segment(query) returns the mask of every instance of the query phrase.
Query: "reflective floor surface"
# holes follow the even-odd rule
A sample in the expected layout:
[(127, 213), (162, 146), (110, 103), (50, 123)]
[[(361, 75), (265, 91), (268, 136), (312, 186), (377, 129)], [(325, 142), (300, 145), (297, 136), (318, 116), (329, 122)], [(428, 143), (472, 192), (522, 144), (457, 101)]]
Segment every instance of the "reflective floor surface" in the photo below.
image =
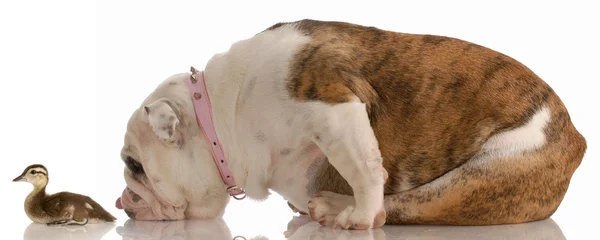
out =
[[(160, 222), (126, 220), (123, 225), (113, 224), (91, 224), (84, 226), (49, 227), (45, 225), (32, 223), (26, 228), (23, 239), (27, 240), (34, 239), (86, 239), (90, 240), (103, 239), (121, 239), (125, 240), (144, 239), (178, 240), (185, 239), (216, 239), (255, 240), (288, 239), (292, 240), (321, 239), (376, 240), (385, 239), (532, 239), (566, 239), (558, 225), (551, 219), (535, 222), (522, 224), (476, 227), (430, 226), (385, 226), (380, 229), (356, 231), (341, 230), (322, 227), (305, 216), (295, 216), (287, 225), (287, 229), (281, 233), (281, 237), (251, 236), (233, 235), (223, 219), (205, 221), (195, 220)], [(107, 233), (113, 231), (117, 233), (113, 236), (108, 236)]]
[(4, 235), (2, 239), (46, 240), (71, 239), (96, 240), (182, 240), (187, 239), (228, 240), (232, 239), (241, 240), (302, 240), (313, 239), (370, 240), (391, 239), (395, 240), (432, 239), (504, 239), (549, 239), (598, 239), (596, 227), (597, 223), (595, 210), (580, 204), (583, 198), (574, 198), (572, 204), (567, 204), (549, 219), (529, 223), (505, 225), (483, 226), (386, 225), (380, 229), (366, 230), (345, 230), (328, 228), (311, 221), (309, 217), (293, 213), (287, 205), (285, 200), (279, 196), (273, 195), (266, 200), (259, 202), (247, 200), (230, 202), (222, 218), (211, 220), (160, 221), (137, 221), (129, 219), (124, 212), (109, 208), (118, 219), (115, 223), (105, 224), (89, 224), (85, 226), (49, 226), (33, 223), (24, 216), (19, 216), (2, 224)]

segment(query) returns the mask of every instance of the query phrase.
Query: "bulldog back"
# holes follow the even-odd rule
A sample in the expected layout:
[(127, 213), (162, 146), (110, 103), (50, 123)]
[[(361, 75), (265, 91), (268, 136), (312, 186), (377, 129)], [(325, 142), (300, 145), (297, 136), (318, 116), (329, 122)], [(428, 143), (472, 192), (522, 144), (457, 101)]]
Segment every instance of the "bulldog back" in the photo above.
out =
[[(449, 37), (400, 33), (347, 23), (304, 20), (296, 22), (275, 24), (264, 32), (291, 25), (312, 39), (300, 48), (292, 61), (286, 81), (289, 96), (299, 103), (320, 102), (334, 105), (350, 102), (356, 97), (365, 103), (371, 125), (379, 144), (384, 166), (390, 176), (385, 185), (385, 195), (393, 195), (410, 189), (421, 190), (420, 194), (437, 194), (440, 200), (465, 198), (462, 194), (472, 191), (480, 192), (469, 197), (474, 209), (477, 204), (489, 206), (506, 218), (493, 219), (463, 217), (456, 215), (475, 210), (467, 206), (451, 205), (436, 203), (427, 207), (447, 212), (451, 207), (458, 209), (454, 214), (429, 218), (400, 210), (399, 198), (405, 203), (414, 202), (416, 208), (423, 207), (416, 202), (432, 202), (431, 197), (420, 197), (415, 193), (403, 197), (386, 198), (386, 208), (397, 214), (387, 217), (393, 223), (442, 223), (467, 224), (520, 222), (548, 217), (557, 208), (565, 193), (571, 176), (579, 165), (586, 149), (586, 141), (573, 125), (565, 107), (552, 88), (527, 67), (508, 56), (473, 43)], [(319, 181), (314, 181), (318, 189), (351, 195), (351, 189), (344, 184), (345, 180), (329, 163), (320, 167)], [(458, 177), (484, 188), (476, 191), (474, 185), (463, 186), (467, 192), (441, 193), (454, 187), (446, 185), (432, 192), (417, 188), (432, 184), (441, 186), (443, 181), (452, 181)], [(487, 199), (496, 194), (493, 188), (511, 190), (495, 200)], [(451, 171), (459, 169), (465, 171), (452, 176)], [(516, 208), (525, 209), (520, 213), (510, 213)], [(548, 205), (535, 207), (543, 199)], [(512, 174), (504, 169), (520, 169)], [(523, 181), (532, 183), (528, 185), (518, 184)], [(493, 171), (486, 175), (482, 170)], [(496, 175), (497, 180), (488, 179)]]

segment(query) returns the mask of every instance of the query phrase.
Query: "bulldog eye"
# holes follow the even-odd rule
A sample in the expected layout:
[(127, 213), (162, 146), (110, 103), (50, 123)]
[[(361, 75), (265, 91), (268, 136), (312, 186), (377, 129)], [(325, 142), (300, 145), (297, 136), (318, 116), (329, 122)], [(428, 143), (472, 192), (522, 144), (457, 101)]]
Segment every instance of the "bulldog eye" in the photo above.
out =
[(127, 157), (125, 163), (127, 167), (132, 173), (137, 174), (144, 174), (144, 170), (141, 164), (130, 157)]

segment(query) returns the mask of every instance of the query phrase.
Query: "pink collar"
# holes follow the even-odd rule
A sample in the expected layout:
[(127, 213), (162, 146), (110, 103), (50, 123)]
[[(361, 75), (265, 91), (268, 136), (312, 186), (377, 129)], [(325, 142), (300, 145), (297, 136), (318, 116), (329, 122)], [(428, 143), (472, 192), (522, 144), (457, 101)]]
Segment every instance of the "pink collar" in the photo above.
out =
[[(192, 74), (190, 77), (189, 81), (186, 81), (191, 94), (198, 125), (200, 126), (205, 136), (206, 141), (211, 148), (211, 153), (214, 161), (224, 182), (227, 186), (227, 191), (229, 195), (238, 200), (244, 199), (245, 197), (245, 191), (241, 188), (237, 186), (229, 168), (224, 154), (222, 145), (218, 139), (213, 121), (211, 103), (206, 88), (204, 76), (204, 71), (198, 71), (192, 65), (191, 70)], [(236, 196), (242, 194), (244, 194), (241, 198)]]

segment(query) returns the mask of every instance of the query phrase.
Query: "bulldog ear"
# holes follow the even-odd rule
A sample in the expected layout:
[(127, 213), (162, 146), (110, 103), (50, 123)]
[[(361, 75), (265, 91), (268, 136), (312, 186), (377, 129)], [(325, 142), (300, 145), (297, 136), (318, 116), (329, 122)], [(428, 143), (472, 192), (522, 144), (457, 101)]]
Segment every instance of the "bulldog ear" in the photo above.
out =
[(173, 142), (175, 138), (177, 132), (176, 130), (179, 123), (179, 120), (174, 110), (171, 106), (166, 100), (161, 99), (154, 102), (150, 104), (144, 106), (144, 112), (151, 127), (153, 131), (158, 137), (160, 139), (164, 141)]

